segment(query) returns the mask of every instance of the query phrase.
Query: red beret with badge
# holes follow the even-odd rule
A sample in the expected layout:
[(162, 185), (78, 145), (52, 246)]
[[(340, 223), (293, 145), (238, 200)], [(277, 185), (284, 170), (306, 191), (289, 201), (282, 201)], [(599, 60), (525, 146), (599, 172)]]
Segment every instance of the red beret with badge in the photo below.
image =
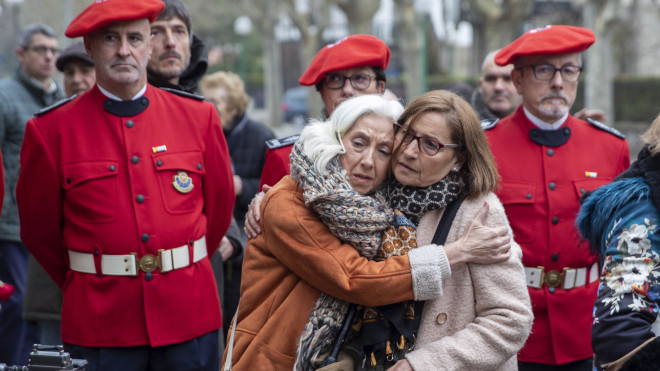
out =
[(583, 51), (590, 47), (596, 40), (595, 35), (591, 30), (582, 27), (562, 25), (545, 25), (528, 31), (498, 52), (495, 57), (495, 63), (501, 66), (503, 66), (513, 63), (520, 57), (534, 55), (548, 55), (557, 54), (578, 53)]
[(391, 53), (389, 47), (381, 40), (371, 35), (355, 34), (344, 38), (332, 44), (327, 45), (319, 51), (307, 69), (299, 79), (299, 84), (308, 86), (317, 84), (324, 77), (326, 73), (339, 70), (361, 67), (369, 67), (373, 66), (386, 69), (389, 63)]
[(129, 21), (146, 18), (152, 23), (165, 8), (165, 4), (159, 0), (96, 0), (82, 11), (76, 18), (72, 20), (65, 32), (65, 35), (70, 38), (74, 38), (88, 35), (105, 27), (114, 22), (121, 21)]

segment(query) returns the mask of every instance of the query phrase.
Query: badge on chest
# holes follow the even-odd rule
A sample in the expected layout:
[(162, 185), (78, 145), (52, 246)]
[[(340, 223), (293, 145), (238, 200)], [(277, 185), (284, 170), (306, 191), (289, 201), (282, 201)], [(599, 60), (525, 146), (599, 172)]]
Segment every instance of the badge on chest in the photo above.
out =
[(194, 186), (191, 179), (185, 171), (178, 171), (177, 174), (173, 178), (173, 185), (175, 189), (179, 192), (184, 194), (188, 193), (192, 190)]

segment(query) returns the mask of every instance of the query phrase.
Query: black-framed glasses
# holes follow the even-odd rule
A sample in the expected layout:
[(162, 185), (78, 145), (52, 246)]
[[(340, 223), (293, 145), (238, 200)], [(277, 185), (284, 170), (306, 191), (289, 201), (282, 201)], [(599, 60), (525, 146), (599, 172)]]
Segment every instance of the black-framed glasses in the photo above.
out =
[(558, 68), (552, 65), (548, 64), (534, 64), (527, 66), (531, 68), (533, 72), (536, 79), (544, 81), (548, 81), (552, 80), (558, 70), (563, 80), (567, 82), (574, 82), (578, 80), (581, 72), (583, 68), (578, 66), (570, 65), (563, 66)]
[(350, 80), (351, 85), (354, 89), (359, 90), (363, 90), (369, 87), (371, 81), (375, 76), (364, 74), (358, 74), (350, 76), (345, 76), (340, 74), (334, 73), (329, 73), (325, 75), (325, 85), (330, 89), (334, 89), (334, 90), (343, 88), (346, 80)]
[(46, 55), (49, 50), (53, 55), (57, 55), (60, 53), (60, 49), (56, 48), (49, 47), (41, 45), (39, 46), (31, 46), (24, 48), (29, 51), (31, 50), (40, 55)]
[(442, 148), (456, 148), (460, 146), (457, 144), (444, 144), (427, 136), (418, 136), (411, 130), (407, 127), (394, 122), (395, 136), (396, 140), (405, 144), (410, 144), (413, 140), (417, 140), (418, 147), (421, 152), (429, 156), (435, 156)]

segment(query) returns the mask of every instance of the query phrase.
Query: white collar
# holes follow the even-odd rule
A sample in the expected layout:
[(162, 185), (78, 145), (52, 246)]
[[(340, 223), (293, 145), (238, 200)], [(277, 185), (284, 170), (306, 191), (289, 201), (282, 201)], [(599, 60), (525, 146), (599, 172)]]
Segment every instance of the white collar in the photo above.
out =
[[(114, 100), (118, 101), (122, 101), (122, 99), (111, 93), (102, 87), (97, 83), (97, 85), (100, 91), (107, 97)], [(147, 88), (147, 84), (143, 85), (145, 86), (130, 100), (135, 100), (141, 97), (145, 94)]]
[(527, 108), (523, 106), (523, 109), (526, 116), (535, 126), (542, 130), (556, 130), (560, 128), (564, 123), (568, 117), (568, 112), (558, 120), (553, 123), (548, 123), (533, 115)]

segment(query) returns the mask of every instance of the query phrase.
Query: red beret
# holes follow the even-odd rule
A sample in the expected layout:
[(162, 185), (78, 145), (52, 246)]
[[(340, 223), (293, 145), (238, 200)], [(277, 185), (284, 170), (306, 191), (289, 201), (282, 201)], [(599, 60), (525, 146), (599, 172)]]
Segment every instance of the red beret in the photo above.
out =
[(146, 18), (152, 23), (166, 6), (161, 0), (96, 0), (73, 19), (65, 31), (65, 35), (70, 38), (85, 36), (93, 32), (101, 29), (116, 21), (128, 21)]
[(320, 81), (328, 72), (359, 67), (366, 67), (375, 66), (384, 69), (388, 67), (391, 52), (385, 43), (379, 39), (370, 35), (358, 34), (349, 36), (332, 44), (327, 45), (319, 51), (307, 69), (299, 79), (300, 85), (314, 85)]
[(495, 57), (495, 63), (501, 66), (513, 63), (520, 57), (534, 55), (544, 55), (574, 53), (582, 52), (592, 45), (596, 41), (594, 33), (590, 30), (582, 27), (561, 25), (545, 25), (528, 31), (498, 52)]

